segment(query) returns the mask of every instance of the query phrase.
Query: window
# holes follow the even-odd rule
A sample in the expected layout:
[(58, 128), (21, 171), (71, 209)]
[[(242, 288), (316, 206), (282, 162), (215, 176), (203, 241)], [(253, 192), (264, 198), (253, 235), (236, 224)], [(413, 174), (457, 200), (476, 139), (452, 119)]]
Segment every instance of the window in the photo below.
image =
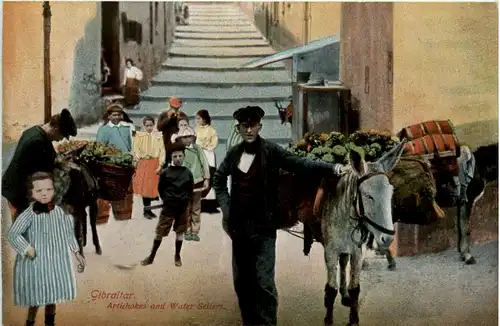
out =
[(369, 66), (365, 66), (365, 90), (364, 90), (367, 95), (369, 92), (369, 85), (370, 87), (369, 82), (370, 78), (369, 77)]
[(158, 24), (159, 18), (159, 3), (157, 2), (154, 3), (155, 11), (155, 31), (156, 29)]
[(392, 51), (388, 51), (388, 63), (387, 61), (388, 67), (388, 84), (392, 84), (393, 82), (393, 53)]
[(164, 45), (168, 44), (167, 43), (167, 15), (166, 6), (166, 2), (163, 2), (163, 18), (164, 26), (163, 31)]
[(273, 18), (273, 22), (276, 26), (279, 22), (279, 2), (273, 2), (272, 5)]
[(149, 34), (150, 44), (153, 44), (154, 42), (154, 33), (153, 16), (153, 4), (151, 1), (149, 4)]

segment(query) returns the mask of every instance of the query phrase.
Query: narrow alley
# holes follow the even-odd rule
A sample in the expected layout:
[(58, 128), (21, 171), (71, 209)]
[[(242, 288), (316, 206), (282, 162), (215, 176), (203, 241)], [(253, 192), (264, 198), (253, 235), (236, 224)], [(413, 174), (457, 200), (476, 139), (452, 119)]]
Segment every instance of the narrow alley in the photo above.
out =
[[(110, 218), (109, 224), (97, 226), (103, 252), (101, 256), (95, 253), (89, 231), (86, 249), (87, 267), (83, 274), (77, 274), (78, 298), (75, 302), (62, 304), (57, 309), (57, 321), (59, 325), (87, 326), (92, 325), (144, 325), (192, 326), (203, 325), (231, 326), (240, 325), (240, 314), (232, 281), (231, 258), (231, 243), (221, 227), (221, 214), (202, 214), (200, 242), (185, 242), (182, 255), (183, 267), (174, 267), (174, 236), (169, 236), (163, 242), (153, 265), (143, 267), (139, 263), (149, 252), (157, 220), (143, 219), (141, 199), (137, 196), (134, 200), (133, 219), (124, 224)], [(167, 60), (152, 81), (151, 87), (142, 91), (139, 109), (126, 111), (138, 127), (145, 116), (157, 116), (168, 107), (168, 98), (174, 95), (183, 99), (182, 110), (194, 121), (195, 112), (207, 108), (219, 136), (219, 145), (216, 150), (217, 165), (223, 160), (235, 109), (252, 104), (259, 105), (266, 111), (262, 132), (263, 137), (283, 145), (291, 141), (290, 125), (281, 123), (274, 101), (287, 102), (291, 92), (291, 75), (282, 62), (255, 69), (237, 68), (249, 61), (267, 56), (275, 52), (251, 21), (237, 5), (190, 5), (189, 25), (177, 27)], [(478, 260), (478, 265), (464, 266), (453, 249), (438, 254), (398, 258), (398, 271), (388, 271), (384, 258), (374, 257), (368, 270), (361, 274), (360, 317), (362, 325), (402, 325), (406, 326), (429, 325), (497, 325), (498, 245), (497, 241), (471, 247)], [(309, 258), (302, 254), (302, 240), (280, 230), (278, 234), (276, 260), (276, 280), (279, 296), (278, 326), (323, 325), (324, 312), (323, 301), (326, 272), (322, 246), (314, 244)], [(3, 325), (16, 326), (25, 324), (25, 309), (13, 305), (12, 276), (15, 254), (5, 240), (11, 221), (4, 205), (2, 232), (3, 245), (10, 253), (3, 256), (4, 290)], [(345, 325), (350, 311), (337, 300), (335, 304), (335, 325)], [(79, 139), (95, 139), (98, 124), (79, 130)], [(41, 316), (36, 325), (44, 324)], [(125, 263), (130, 268), (118, 268)]]

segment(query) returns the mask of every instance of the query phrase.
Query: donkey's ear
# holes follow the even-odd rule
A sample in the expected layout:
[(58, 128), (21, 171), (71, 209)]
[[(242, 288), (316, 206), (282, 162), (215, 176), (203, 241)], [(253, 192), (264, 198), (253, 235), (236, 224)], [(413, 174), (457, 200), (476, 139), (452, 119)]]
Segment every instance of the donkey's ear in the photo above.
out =
[(359, 152), (355, 150), (351, 150), (349, 153), (349, 161), (352, 168), (355, 173), (360, 177), (368, 173), (368, 165), (364, 159)]
[(379, 165), (380, 164), (385, 172), (389, 172), (393, 170), (393, 169), (397, 164), (398, 163), (403, 152), (407, 141), (405, 139), (402, 141), (396, 146), (376, 161)]

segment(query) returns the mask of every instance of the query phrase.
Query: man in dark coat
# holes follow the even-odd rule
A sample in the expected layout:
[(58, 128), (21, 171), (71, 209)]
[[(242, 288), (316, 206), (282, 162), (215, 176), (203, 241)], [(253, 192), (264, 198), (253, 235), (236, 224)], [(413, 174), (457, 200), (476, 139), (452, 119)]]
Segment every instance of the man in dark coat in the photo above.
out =
[[(279, 169), (295, 173), (306, 173), (322, 177), (330, 177), (341, 174), (343, 170), (342, 165), (317, 162), (304, 158), (299, 158), (278, 145), (261, 138), (259, 134), (262, 126), (260, 122), (265, 113), (260, 107), (250, 106), (236, 111), (233, 116), (238, 122), (237, 128), (243, 138), (243, 142), (231, 148), (214, 176), (214, 189), (223, 214), (223, 228), (232, 240), (233, 277), (235, 290), (237, 295), (244, 325), (277, 325), (277, 292), (275, 284), (275, 254), (276, 234), (279, 227), (278, 186)], [(228, 176), (231, 176), (231, 195), (229, 195), (227, 184)]]
[(29, 200), (27, 190), (27, 184), (29, 176), (36, 172), (46, 172), (53, 173), (55, 164), (56, 153), (52, 141), (60, 141), (64, 138), (68, 138), (77, 134), (77, 127), (70, 113), (67, 109), (63, 109), (61, 113), (52, 116), (49, 122), (42, 125), (36, 125), (24, 131), (18, 143), (13, 157), (2, 178), (2, 196), (7, 199), (13, 220), (29, 206)]

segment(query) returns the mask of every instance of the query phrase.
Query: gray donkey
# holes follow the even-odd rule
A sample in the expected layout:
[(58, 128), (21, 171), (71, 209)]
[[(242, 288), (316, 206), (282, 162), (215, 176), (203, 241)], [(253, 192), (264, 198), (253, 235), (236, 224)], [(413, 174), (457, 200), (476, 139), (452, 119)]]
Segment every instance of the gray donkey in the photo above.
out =
[[(363, 259), (362, 250), (362, 244), (366, 242), (369, 233), (373, 234), (379, 248), (387, 250), (393, 239), (395, 232), (393, 227), (391, 203), (393, 192), (393, 188), (386, 173), (390, 172), (398, 163), (404, 148), (404, 141), (375, 162), (366, 162), (356, 151), (350, 151), (350, 170), (343, 176), (334, 185), (325, 180), (322, 181), (324, 188), (328, 189), (327, 196), (322, 212), (322, 233), (324, 237), (324, 252), (328, 279), (325, 288), (324, 302), (326, 310), (325, 325), (333, 325), (333, 305), (339, 289), (337, 281), (337, 261), (341, 264), (340, 291), (342, 298), (342, 304), (350, 307), (349, 325), (358, 325), (359, 321), (358, 307), (360, 288), (360, 276)], [(346, 274), (347, 262), (350, 257), (350, 283), (347, 289)]]

